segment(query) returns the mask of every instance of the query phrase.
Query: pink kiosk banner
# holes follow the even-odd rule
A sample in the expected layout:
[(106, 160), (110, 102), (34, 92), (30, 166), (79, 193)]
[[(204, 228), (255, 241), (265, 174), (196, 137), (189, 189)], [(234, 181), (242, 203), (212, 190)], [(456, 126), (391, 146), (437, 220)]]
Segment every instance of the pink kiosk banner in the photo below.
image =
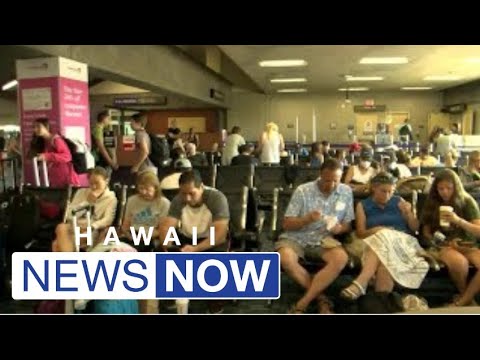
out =
[[(88, 70), (87, 65), (69, 59), (59, 57), (41, 58), (23, 60), (17, 60), (16, 64), (18, 84), (18, 98), (20, 114), (24, 182), (34, 184), (33, 163), (27, 156), (33, 135), (33, 130), (35, 119), (45, 117), (49, 119), (51, 132), (60, 134), (69, 138), (81, 140), (91, 146), (88, 76)], [(81, 185), (87, 185), (86, 175), (81, 175)]]

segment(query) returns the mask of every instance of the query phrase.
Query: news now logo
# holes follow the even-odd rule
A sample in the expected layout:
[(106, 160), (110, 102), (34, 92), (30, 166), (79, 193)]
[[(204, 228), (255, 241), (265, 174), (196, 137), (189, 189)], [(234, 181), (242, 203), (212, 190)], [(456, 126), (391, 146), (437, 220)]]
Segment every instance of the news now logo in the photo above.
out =
[(178, 298), (201, 299), (274, 299), (280, 297), (280, 262), (278, 253), (173, 253), (81, 252), (79, 253), (14, 253), (12, 257), (12, 297), (17, 300), (32, 299), (38, 300), (45, 299), (100, 299), (161, 299)]

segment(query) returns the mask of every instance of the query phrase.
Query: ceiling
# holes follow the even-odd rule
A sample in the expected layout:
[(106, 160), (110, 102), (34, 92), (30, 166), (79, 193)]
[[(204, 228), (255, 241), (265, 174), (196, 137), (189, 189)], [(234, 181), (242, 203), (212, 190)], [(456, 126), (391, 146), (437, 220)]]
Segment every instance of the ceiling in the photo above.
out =
[[(475, 80), (480, 78), (480, 63), (468, 63), (464, 59), (473, 57), (480, 58), (480, 45), (474, 45), (307, 45), (218, 45), (221, 49), (267, 93), (273, 93), (282, 88), (293, 88), (306, 87), (309, 92), (331, 92), (347, 86), (354, 87), (369, 87), (371, 91), (396, 91), (405, 86), (432, 86), (434, 91), (452, 87)], [(262, 68), (257, 63), (262, 60), (282, 60), (285, 59), (304, 59), (309, 64), (305, 67), (291, 68)], [(367, 57), (408, 57), (410, 63), (397, 65), (359, 65), (360, 58)], [(271, 84), (269, 80), (274, 77), (307, 77), (307, 84)], [(462, 80), (454, 81), (423, 81), (424, 77), (430, 75), (446, 75), (448, 74), (461, 76)], [(384, 76), (384, 81), (362, 81), (346, 82), (343, 75), (364, 76)]]
[[(162, 95), (160, 94), (154, 94), (148, 91), (116, 82), (108, 78), (109, 75), (89, 66), (88, 72), (89, 78), (90, 95), (98, 97), (100, 101), (108, 98), (110, 105), (113, 100), (113, 95), (119, 95), (132, 94), (149, 96)], [(0, 45), (0, 86), (16, 78), (15, 60), (19, 59), (26, 59), (46, 56), (46, 55), (26, 47), (14, 45)], [(212, 106), (206, 103), (179, 95), (168, 95), (168, 104), (160, 108), (183, 107), (200, 108)], [(17, 88), (15, 87), (5, 91), (0, 91), (0, 99), (16, 101), (17, 93)]]
[[(0, 86), (16, 78), (16, 72), (15, 61), (18, 59), (26, 59), (44, 56), (46, 55), (25, 47), (12, 45), (0, 45)], [(93, 69), (89, 68), (89, 85), (94, 86), (103, 81), (102, 77)], [(15, 100), (17, 92), (15, 87), (5, 91), (0, 91), (0, 97), (9, 100)]]

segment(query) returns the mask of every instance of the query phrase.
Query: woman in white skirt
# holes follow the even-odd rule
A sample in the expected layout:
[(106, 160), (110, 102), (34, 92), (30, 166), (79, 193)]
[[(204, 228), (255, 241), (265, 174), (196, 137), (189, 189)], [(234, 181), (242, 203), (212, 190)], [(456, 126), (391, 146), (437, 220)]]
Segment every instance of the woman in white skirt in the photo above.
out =
[(394, 196), (395, 186), (395, 178), (390, 174), (383, 172), (371, 179), (372, 193), (370, 197), (358, 203), (356, 210), (356, 235), (365, 242), (362, 259), (362, 270), (358, 277), (351, 284), (340, 293), (344, 299), (355, 300), (366, 293), (367, 287), (371, 279), (375, 279), (374, 286), (376, 292), (392, 292), (395, 282), (404, 287), (414, 289), (419, 288), (429, 269), (429, 265), (421, 255), (422, 249), (413, 234), (418, 229), (419, 223), (412, 210), (412, 205), (398, 196)]

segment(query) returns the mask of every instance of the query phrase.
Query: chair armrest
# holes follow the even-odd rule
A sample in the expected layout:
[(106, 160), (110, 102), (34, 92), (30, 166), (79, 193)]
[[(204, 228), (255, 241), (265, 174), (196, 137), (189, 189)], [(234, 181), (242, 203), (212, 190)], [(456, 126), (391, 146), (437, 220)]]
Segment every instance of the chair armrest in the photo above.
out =
[(265, 211), (260, 211), (262, 210), (258, 211), (256, 222), (256, 231), (259, 235), (262, 232), (265, 221), (266, 216), (265, 215)]

